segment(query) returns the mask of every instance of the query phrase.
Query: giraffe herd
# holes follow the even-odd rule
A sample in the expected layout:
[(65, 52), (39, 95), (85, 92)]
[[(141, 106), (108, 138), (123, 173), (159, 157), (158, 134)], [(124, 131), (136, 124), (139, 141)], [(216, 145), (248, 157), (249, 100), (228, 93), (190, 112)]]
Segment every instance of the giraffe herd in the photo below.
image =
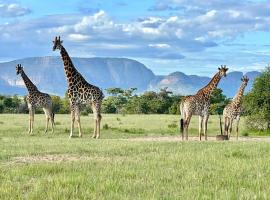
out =
[[(102, 102), (104, 95), (101, 89), (87, 82), (75, 67), (59, 36), (53, 41), (53, 51), (59, 50), (63, 63), (68, 86), (68, 96), (70, 104), (71, 116), (71, 120), (70, 139), (73, 135), (74, 125), (75, 121), (77, 122), (79, 131), (79, 137), (82, 137), (82, 134), (80, 118), (80, 109), (82, 104), (86, 104), (91, 105), (95, 122), (94, 132), (92, 138), (96, 139), (100, 138), (101, 109)], [(222, 65), (218, 70), (218, 71), (207, 85), (201, 89), (194, 95), (187, 96), (183, 98), (180, 104), (181, 117), (180, 122), (180, 131), (182, 136), (182, 140), (188, 140), (188, 129), (192, 115), (199, 115), (199, 138), (201, 141), (202, 135), (202, 129), (206, 141), (207, 139), (207, 126), (209, 115), (210, 99), (212, 93), (220, 81), (222, 77), (226, 77), (227, 67)], [(52, 100), (49, 94), (40, 92), (24, 72), (23, 66), (19, 63), (16, 67), (16, 73), (21, 75), (29, 94), (27, 95), (26, 99), (29, 111), (29, 133), (32, 134), (33, 130), (33, 126), (35, 109), (39, 107), (43, 108), (46, 118), (46, 124), (45, 133), (47, 133), (49, 121), (51, 121), (52, 132), (54, 132), (54, 115), (52, 107)], [(236, 95), (230, 103), (225, 108), (223, 112), (225, 135), (231, 136), (233, 120), (236, 119), (236, 136), (238, 140), (238, 128), (241, 112), (241, 99), (249, 79), (245, 76), (241, 78), (242, 83)]]

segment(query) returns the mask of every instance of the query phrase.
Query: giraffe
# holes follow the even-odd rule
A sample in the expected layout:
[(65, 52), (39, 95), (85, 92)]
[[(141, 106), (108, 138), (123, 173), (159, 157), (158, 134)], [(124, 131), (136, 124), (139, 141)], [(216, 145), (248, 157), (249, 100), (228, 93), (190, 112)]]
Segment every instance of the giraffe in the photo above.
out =
[(68, 95), (70, 103), (71, 113), (71, 122), (70, 139), (73, 135), (74, 123), (76, 118), (79, 130), (79, 137), (82, 137), (81, 125), (80, 120), (80, 106), (83, 104), (90, 104), (93, 112), (95, 121), (94, 132), (92, 138), (98, 139), (100, 136), (100, 124), (102, 116), (101, 115), (101, 107), (102, 101), (104, 97), (103, 92), (96, 86), (89, 84), (84, 78), (77, 70), (73, 64), (71, 59), (65, 48), (64, 48), (62, 44), (64, 41), (60, 40), (60, 36), (55, 38), (53, 42), (53, 51), (60, 50), (61, 57), (63, 61), (65, 74), (67, 79), (68, 85)]
[(240, 116), (242, 111), (241, 102), (242, 104), (242, 99), (244, 92), (246, 86), (247, 86), (249, 79), (247, 76), (243, 76), (241, 79), (242, 82), (239, 89), (237, 93), (231, 102), (225, 107), (223, 111), (224, 125), (225, 134), (227, 134), (229, 138), (232, 131), (232, 128), (233, 120), (236, 119), (236, 138), (238, 141), (239, 130), (238, 125), (239, 127)]
[(187, 141), (188, 139), (188, 129), (191, 118), (193, 114), (198, 115), (199, 115), (199, 138), (201, 141), (202, 131), (202, 126), (204, 121), (204, 132), (205, 140), (207, 140), (207, 126), (209, 115), (210, 98), (213, 91), (217, 86), (222, 76), (226, 76), (226, 73), (228, 69), (225, 64), (224, 66), (220, 65), (222, 66), (217, 69), (220, 71), (218, 71), (207, 85), (201, 89), (194, 95), (190, 95), (183, 98), (180, 105), (180, 109), (182, 118), (181, 117), (180, 124), (180, 128), (182, 136), (182, 140), (184, 140), (184, 133)]
[(52, 100), (50, 96), (48, 94), (40, 92), (37, 88), (28, 77), (25, 73), (21, 64), (16, 65), (16, 74), (18, 75), (20, 74), (27, 88), (29, 93), (26, 98), (27, 104), (28, 104), (29, 114), (29, 134), (32, 134), (33, 130), (33, 126), (35, 109), (41, 107), (43, 108), (46, 118), (46, 124), (45, 133), (46, 133), (48, 129), (48, 125), (49, 121), (51, 121), (52, 131), (53, 134), (54, 130), (54, 114), (52, 108)]

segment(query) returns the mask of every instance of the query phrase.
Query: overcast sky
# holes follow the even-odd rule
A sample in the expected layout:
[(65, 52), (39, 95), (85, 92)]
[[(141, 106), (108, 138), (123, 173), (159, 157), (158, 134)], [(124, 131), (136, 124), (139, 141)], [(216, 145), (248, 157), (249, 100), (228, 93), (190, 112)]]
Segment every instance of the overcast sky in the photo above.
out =
[(209, 75), (213, 74), (221, 64), (226, 64), (231, 71), (236, 70), (244, 71), (261, 70), (270, 62), (270, 1), (255, 0), (251, 1), (221, 0), (111, 0), (48, 0), (44, 1), (30, 0), (0, 0), (0, 61), (6, 61), (26, 57), (59, 55), (59, 52), (52, 52), (52, 41), (56, 35), (61, 35), (65, 46), (71, 56), (82, 57), (125, 57), (135, 59), (143, 63), (157, 74), (166, 74), (176, 71), (181, 71), (188, 74)]

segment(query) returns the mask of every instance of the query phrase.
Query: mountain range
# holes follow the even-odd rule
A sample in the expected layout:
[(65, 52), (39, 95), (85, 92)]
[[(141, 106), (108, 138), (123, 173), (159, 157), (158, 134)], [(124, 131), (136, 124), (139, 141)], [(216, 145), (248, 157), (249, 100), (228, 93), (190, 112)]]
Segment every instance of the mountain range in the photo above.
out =
[[(160, 88), (169, 87), (167, 88), (175, 93), (184, 95), (196, 93), (197, 90), (205, 86), (211, 79), (211, 77), (192, 75), (187, 75), (181, 72), (174, 72), (168, 75), (156, 75), (143, 64), (135, 60), (124, 58), (98, 58), (72, 58), (74, 64), (78, 70), (85, 78), (88, 82), (102, 88), (103, 90), (110, 87), (117, 87), (126, 88), (135, 87), (139, 93), (149, 90), (158, 91)], [(34, 83), (36, 84), (40, 91), (46, 92), (57, 95), (63, 96), (67, 88), (67, 85), (62, 61), (60, 57), (33, 57), (0, 63), (0, 94), (11, 95), (17, 94), (20, 95), (25, 95), (27, 92), (21, 77), (16, 75), (15, 66), (18, 64), (22, 64), (25, 72)], [(246, 74), (250, 79), (246, 91), (250, 90), (254, 80), (261, 73), (257, 71), (252, 71), (245, 74), (241, 72), (231, 72), (227, 74), (227, 77), (222, 79), (218, 87), (222, 89), (225, 95), (229, 97), (233, 97), (241, 83), (241, 77)]]

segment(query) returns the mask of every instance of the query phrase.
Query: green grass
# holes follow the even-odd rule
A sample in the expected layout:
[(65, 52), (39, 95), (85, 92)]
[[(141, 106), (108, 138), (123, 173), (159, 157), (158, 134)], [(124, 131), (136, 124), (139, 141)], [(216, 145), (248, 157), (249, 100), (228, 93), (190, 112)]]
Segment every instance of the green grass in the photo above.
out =
[[(179, 135), (179, 120), (180, 116), (176, 115), (117, 115), (107, 114), (103, 116), (101, 125), (102, 133), (102, 138), (124, 138), (144, 136), (178, 135)], [(28, 115), (19, 115), (5, 114), (0, 116), (1, 133), (7, 131), (9, 136), (24, 137), (28, 129)], [(53, 137), (61, 137), (69, 135), (70, 127), (70, 115), (56, 115), (56, 131)], [(93, 131), (94, 123), (92, 115), (88, 116), (82, 116), (81, 121), (83, 132), (85, 137), (90, 137)], [(41, 115), (35, 115), (34, 130), (34, 135), (31, 137), (37, 137), (44, 136), (43, 131), (44, 133), (45, 124), (44, 115), (40, 114)], [(208, 134), (213, 136), (220, 133), (219, 122), (218, 116), (210, 116), (208, 124)], [(189, 132), (190, 135), (198, 135), (198, 117), (194, 116), (191, 121)], [(244, 117), (240, 122), (240, 134), (246, 134), (247, 132), (244, 126)], [(76, 121), (75, 123), (75, 135), (78, 135), (78, 131), (76, 127)], [(50, 137), (53, 135), (49, 134), (45, 137)], [(249, 135), (253, 135), (251, 132)]]
[[(68, 139), (70, 119), (68, 115), (56, 116), (57, 127), (55, 133), (44, 134), (44, 115), (36, 115), (34, 134), (30, 137), (27, 133), (27, 115), (0, 115), (0, 199), (147, 199), (270, 199), (270, 144), (265, 142), (149, 142), (122, 140), (120, 138), (126, 138), (165, 135), (178, 135), (178, 128), (171, 124), (178, 124), (179, 116), (165, 115), (104, 115), (102, 125), (108, 124), (108, 128), (102, 129), (102, 139), (96, 140), (90, 138), (93, 124), (92, 117), (82, 117), (82, 126), (85, 133), (83, 138)], [(211, 117), (209, 133), (213, 135), (218, 134), (217, 117)], [(191, 127), (191, 134), (197, 134), (197, 120), (193, 119)], [(54, 160), (47, 160), (51, 156)]]

